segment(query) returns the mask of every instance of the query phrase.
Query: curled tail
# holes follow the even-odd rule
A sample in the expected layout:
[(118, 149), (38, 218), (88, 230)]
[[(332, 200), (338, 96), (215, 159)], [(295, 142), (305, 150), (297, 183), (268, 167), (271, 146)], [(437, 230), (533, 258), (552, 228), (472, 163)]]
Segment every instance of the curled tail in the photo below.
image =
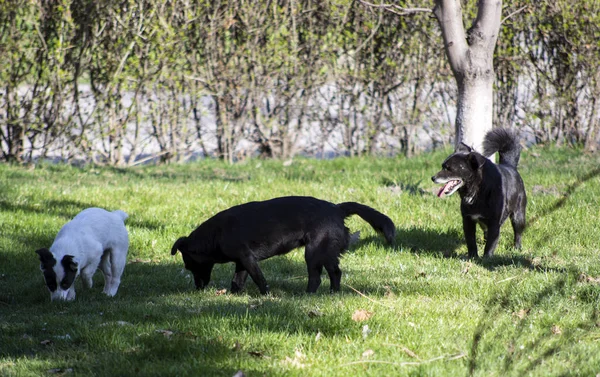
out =
[(118, 216), (123, 222), (129, 217), (128, 214), (121, 210), (116, 210), (111, 212), (112, 213)]
[(181, 248), (186, 241), (187, 241), (187, 237), (179, 237), (181, 238), (177, 239), (172, 247), (171, 251), (171, 255), (175, 255), (179, 249), (180, 251), (181, 249)]
[(518, 137), (514, 131), (506, 128), (499, 128), (491, 131), (486, 134), (483, 144), (485, 156), (490, 156), (499, 151), (499, 163), (502, 164), (510, 165), (516, 168), (518, 164), (520, 157), (521, 146), (520, 146)]
[(373, 227), (377, 231), (383, 234), (389, 244), (393, 244), (395, 240), (395, 226), (392, 220), (387, 216), (368, 206), (354, 202), (345, 202), (337, 205), (344, 213), (344, 218), (355, 214), (359, 216)]

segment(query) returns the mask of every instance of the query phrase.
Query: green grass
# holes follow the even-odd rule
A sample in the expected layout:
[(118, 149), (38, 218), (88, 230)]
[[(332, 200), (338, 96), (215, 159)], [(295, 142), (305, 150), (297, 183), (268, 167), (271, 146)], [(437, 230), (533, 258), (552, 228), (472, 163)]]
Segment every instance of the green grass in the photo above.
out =
[[(520, 170), (528, 189), (528, 228), (524, 235), (522, 252), (512, 249), (512, 229), (508, 223), (502, 228), (501, 241), (492, 260), (466, 261), (458, 197), (439, 199), (434, 194), (439, 188), (430, 181), (446, 154), (439, 152), (410, 159), (341, 158), (327, 161), (297, 159), (287, 168), (281, 162), (254, 160), (230, 166), (214, 160), (180, 166), (142, 167), (127, 170), (57, 165), (26, 167), (0, 165), (0, 375), (15, 376), (65, 375), (74, 376), (181, 376), (186, 375), (231, 376), (240, 369), (248, 376), (399, 376), (473, 375), (477, 376), (572, 375), (590, 376), (600, 372), (600, 280), (600, 216), (599, 157), (572, 150), (536, 149), (523, 152)], [(234, 265), (216, 265), (211, 285), (205, 291), (196, 291), (180, 257), (168, 254), (173, 242), (219, 211), (243, 202), (293, 194), (315, 196), (335, 202), (358, 201), (374, 207), (389, 215), (397, 225), (397, 246), (390, 247), (364, 222), (355, 216), (346, 222), (352, 231), (360, 230), (363, 238), (342, 257), (342, 293), (329, 295), (326, 274), (318, 294), (304, 295), (307, 279), (302, 250), (265, 261), (260, 264), (273, 292), (264, 298), (250, 279), (243, 295), (222, 294), (222, 289), (229, 287)], [(103, 275), (95, 274), (95, 287), (86, 291), (78, 280), (75, 303), (50, 303), (34, 249), (49, 246), (60, 227), (82, 209), (92, 206), (126, 210), (130, 216), (127, 222), (131, 242), (126, 270), (116, 298), (102, 296)], [(363, 321), (352, 317), (359, 310), (370, 312)]]

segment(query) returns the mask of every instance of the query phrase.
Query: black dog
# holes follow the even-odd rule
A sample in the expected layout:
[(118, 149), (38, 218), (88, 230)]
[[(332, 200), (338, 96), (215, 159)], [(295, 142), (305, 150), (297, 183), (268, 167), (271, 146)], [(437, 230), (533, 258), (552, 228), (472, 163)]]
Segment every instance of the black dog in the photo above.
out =
[(391, 219), (370, 207), (358, 203), (350, 202), (336, 204), (310, 197), (289, 196), (258, 202), (251, 202), (232, 207), (217, 214), (203, 223), (187, 237), (179, 238), (172, 247), (171, 254), (175, 255), (177, 250), (181, 251), (186, 269), (193, 273), (196, 287), (200, 290), (209, 283), (211, 272), (215, 263), (235, 262), (236, 266), (230, 292), (239, 292), (244, 286), (249, 273), (263, 295), (269, 292), (269, 287), (258, 264), (262, 260), (278, 255), (285, 254), (298, 247), (304, 246), (309, 278), (307, 292), (315, 293), (321, 282), (320, 276), (324, 266), (330, 277), (330, 291), (340, 291), (341, 272), (339, 265), (339, 257), (348, 248), (351, 237), (344, 223), (344, 219), (350, 215), (357, 214), (385, 236), (387, 242), (394, 243), (395, 227)]
[(510, 217), (514, 232), (514, 241), (516, 249), (521, 247), (521, 236), (525, 226), (525, 220), (527, 199), (523, 182), (517, 170), (521, 149), (516, 135), (508, 129), (496, 129), (487, 133), (484, 140), (484, 154), (491, 157), (496, 151), (500, 154), (499, 164), (495, 164), (482, 155), (463, 144), (442, 163), (442, 170), (431, 178), (436, 183), (445, 185), (438, 192), (439, 197), (449, 196), (458, 191), (461, 198), (461, 212), (463, 220), (463, 227), (468, 249), (468, 258), (478, 257), (476, 241), (476, 224), (479, 223), (484, 232), (486, 243), (484, 253), (486, 257), (492, 256), (499, 240), (500, 228), (508, 216)]

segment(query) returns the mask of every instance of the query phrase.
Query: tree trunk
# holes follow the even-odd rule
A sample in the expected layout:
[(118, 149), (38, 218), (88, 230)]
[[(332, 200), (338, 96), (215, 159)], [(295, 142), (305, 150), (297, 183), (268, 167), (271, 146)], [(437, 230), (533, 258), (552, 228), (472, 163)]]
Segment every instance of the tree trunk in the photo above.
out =
[(437, 0), (433, 12), (439, 22), (448, 59), (457, 83), (458, 91), (457, 113), (455, 125), (455, 146), (464, 143), (481, 153), (484, 135), (492, 129), (493, 111), (493, 81), (495, 76), (493, 65), (493, 54), (501, 24), (502, 0), (479, 0), (477, 16), (471, 28), (466, 33), (462, 20), (462, 11), (459, 0)]
[(457, 113), (455, 127), (455, 146), (462, 142), (480, 152), (483, 150), (482, 144), (485, 134), (492, 129), (493, 109), (493, 81), (491, 78), (485, 79), (474, 79), (470, 80), (462, 77), (457, 79), (458, 90)]

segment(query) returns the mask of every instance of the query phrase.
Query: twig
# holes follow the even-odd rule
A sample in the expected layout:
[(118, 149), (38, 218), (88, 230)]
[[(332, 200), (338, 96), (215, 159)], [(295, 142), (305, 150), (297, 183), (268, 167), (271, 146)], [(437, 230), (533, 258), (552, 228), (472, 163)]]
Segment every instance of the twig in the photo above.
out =
[(466, 357), (466, 354), (462, 353), (456, 355), (448, 356), (444, 355), (440, 356), (430, 359), (418, 362), (407, 362), (397, 363), (380, 360), (366, 360), (356, 361), (348, 363), (342, 364), (338, 367), (348, 366), (351, 365), (372, 363), (379, 364), (385, 364), (397, 366), (416, 366), (429, 363), (443, 359), (447, 359), (448, 361), (457, 360), (461, 358)]
[(415, 358), (420, 361), (421, 361), (420, 357), (414, 352), (406, 347), (402, 345), (399, 344), (383, 343), (384, 346), (389, 346), (400, 347), (402, 351), (403, 351), (408, 355), (411, 357)]
[(373, 302), (386, 307), (390, 309), (392, 309), (394, 308), (390, 306), (378, 301), (371, 298), (361, 292), (349, 285), (344, 283), (344, 285), (351, 289), (363, 297)]
[(280, 281), (287, 281), (301, 279), (306, 277), (302, 275), (303, 276), (297, 276), (283, 279)]
[(519, 13), (524, 10), (528, 6), (524, 6), (517, 10), (516, 10), (505, 17), (501, 20), (501, 24), (502, 24), (507, 20), (513, 16)]
[(148, 161), (166, 154), (170, 152), (168, 151), (164, 151), (157, 154), (152, 155), (139, 160), (135, 161), (130, 165), (131, 167), (134, 166), (142, 164)]
[(406, 8), (393, 4), (382, 4), (378, 5), (376, 4), (370, 3), (364, 0), (358, 0), (365, 5), (376, 8), (382, 8), (392, 13), (399, 15), (407, 15), (417, 13), (432, 13), (432, 9), (426, 8)]

